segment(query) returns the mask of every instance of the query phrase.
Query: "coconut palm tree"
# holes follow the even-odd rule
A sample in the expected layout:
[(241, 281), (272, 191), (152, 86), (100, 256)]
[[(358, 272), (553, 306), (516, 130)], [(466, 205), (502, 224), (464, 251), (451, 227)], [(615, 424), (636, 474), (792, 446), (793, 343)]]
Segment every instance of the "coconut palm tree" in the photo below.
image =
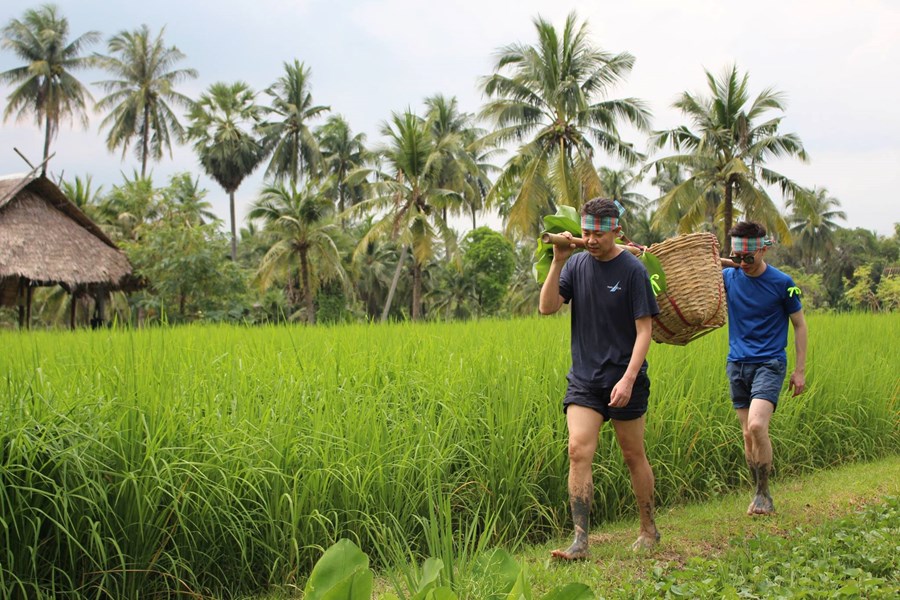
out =
[(637, 164), (644, 157), (620, 138), (616, 124), (623, 121), (643, 131), (649, 130), (649, 112), (642, 101), (633, 98), (607, 99), (610, 88), (624, 79), (634, 65), (634, 57), (627, 53), (612, 54), (596, 48), (591, 42), (586, 23), (579, 24), (575, 13), (570, 13), (561, 32), (539, 16), (534, 22), (538, 37), (536, 45), (513, 44), (500, 50), (493, 75), (482, 80), (482, 89), (491, 99), (481, 114), (498, 127), (490, 136), (492, 141), (500, 144), (525, 142), (507, 162), (488, 195), (488, 202), (497, 206), (507, 194), (513, 198), (508, 210), (507, 230), (533, 234), (540, 226), (540, 218), (560, 203), (580, 208), (583, 200), (600, 194), (602, 186), (593, 163), (596, 148), (617, 157), (627, 165)]
[(407, 251), (412, 251), (412, 320), (419, 320), (422, 316), (422, 280), (424, 264), (435, 255), (435, 242), (438, 237), (443, 239), (448, 254), (455, 254), (456, 237), (437, 208), (447, 196), (458, 195), (458, 191), (441, 188), (438, 184), (448, 141), (437, 142), (431, 134), (428, 122), (410, 111), (400, 114), (394, 113), (390, 122), (383, 125), (382, 132), (389, 140), (388, 145), (380, 151), (380, 157), (388, 170), (363, 169), (353, 174), (355, 178), (375, 174), (377, 181), (371, 185), (373, 197), (355, 206), (354, 212), (379, 215), (373, 225), (358, 243), (357, 252), (367, 247), (369, 240), (380, 237), (387, 237), (398, 242), (403, 248), (382, 317), (387, 316), (400, 270), (404, 264)]
[(167, 47), (163, 42), (164, 26), (154, 38), (146, 24), (133, 31), (123, 31), (111, 38), (106, 46), (110, 55), (98, 57), (98, 63), (115, 78), (98, 83), (108, 94), (97, 103), (97, 109), (110, 112), (101, 123), (101, 128), (108, 128), (107, 147), (112, 152), (121, 146), (123, 155), (136, 139), (135, 154), (141, 164), (141, 176), (145, 177), (148, 159), (160, 160), (166, 148), (171, 155), (172, 138), (182, 143), (185, 133), (172, 107), (190, 107), (191, 100), (174, 89), (180, 82), (198, 77), (195, 69), (173, 69), (174, 65), (186, 57), (175, 45)]
[(190, 173), (182, 172), (171, 176), (169, 186), (161, 191), (167, 207), (171, 215), (183, 221), (185, 225), (193, 227), (211, 223), (221, 223), (220, 219), (212, 210), (212, 204), (206, 200), (207, 190), (200, 188), (198, 177), (192, 177)]
[(642, 211), (648, 200), (645, 196), (631, 189), (640, 182), (641, 174), (636, 174), (629, 169), (614, 169), (607, 167), (600, 167), (598, 172), (603, 193), (607, 197), (620, 201), (625, 210), (625, 218), (635, 217)]
[[(353, 279), (357, 295), (363, 304), (368, 318), (375, 319), (381, 314), (385, 305), (400, 254), (399, 250), (394, 242), (386, 238), (370, 238), (366, 245), (353, 253), (352, 259)], [(370, 216), (366, 221), (360, 224), (361, 230), (360, 237), (368, 231), (372, 223)]]
[(326, 106), (317, 106), (313, 104), (310, 88), (310, 69), (295, 59), (292, 64), (284, 63), (284, 75), (274, 84), (265, 90), (266, 94), (272, 97), (272, 107), (265, 109), (271, 119), (261, 127), (272, 153), (266, 173), (278, 182), (286, 178), (295, 186), (306, 170), (308, 175), (316, 174), (320, 168), (321, 156), (317, 141), (309, 127), (309, 121), (331, 109)]
[(219, 82), (212, 85), (192, 107), (189, 116), (190, 124), (187, 136), (194, 141), (194, 149), (204, 170), (219, 183), (229, 196), (231, 236), (231, 256), (233, 261), (237, 259), (235, 206), (234, 193), (246, 177), (250, 175), (265, 157), (265, 149), (258, 136), (262, 113), (262, 109), (255, 101), (255, 94), (245, 82), (225, 83)]
[(135, 169), (131, 178), (123, 174), (123, 183), (112, 188), (99, 207), (102, 222), (111, 224), (111, 237), (121, 240), (132, 241), (139, 239), (143, 228), (160, 217), (163, 210), (163, 200), (161, 191), (155, 188), (151, 177), (141, 177)]
[(838, 209), (841, 205), (839, 200), (831, 196), (826, 188), (816, 188), (810, 191), (793, 195), (785, 205), (791, 211), (788, 220), (804, 265), (809, 269), (834, 248), (835, 239), (834, 234), (839, 227), (834, 221), (838, 219), (846, 220), (846, 214)]
[(661, 222), (672, 219), (673, 213), (680, 213), (679, 230), (683, 232), (693, 231), (710, 213), (710, 201), (720, 201), (713, 218), (723, 227), (720, 231), (726, 253), (730, 252), (730, 240), (726, 234), (732, 225), (735, 209), (741, 210), (745, 217), (761, 221), (786, 241), (790, 240), (790, 229), (765, 189), (766, 184), (778, 186), (788, 199), (803, 189), (785, 176), (763, 166), (769, 159), (790, 156), (807, 162), (808, 158), (799, 136), (791, 133), (781, 134), (778, 130), (782, 117), (770, 115), (770, 111), (785, 111), (784, 95), (770, 88), (763, 90), (752, 102), (748, 88), (748, 74), (740, 75), (736, 66), (731, 66), (718, 79), (706, 71), (710, 97), (696, 96), (686, 92), (672, 105), (689, 118), (694, 130), (685, 125), (673, 129), (653, 132), (650, 142), (651, 148), (656, 150), (669, 144), (678, 154), (660, 159), (650, 165), (677, 165), (689, 172), (689, 177), (660, 198), (656, 218)]
[(15, 112), (20, 120), (31, 114), (44, 129), (44, 141), (42, 174), (46, 174), (51, 140), (57, 135), (60, 121), (67, 117), (74, 119), (78, 115), (83, 125), (87, 127), (86, 100), (94, 101), (91, 94), (71, 73), (92, 66), (94, 58), (80, 55), (87, 47), (100, 39), (100, 32), (90, 31), (69, 42), (69, 21), (59, 14), (56, 6), (48, 4), (36, 9), (26, 10), (22, 20), (12, 19), (0, 32), (0, 46), (10, 50), (26, 64), (0, 73), (0, 82), (11, 85), (14, 89), (7, 98), (7, 105), (4, 111), (4, 121)]
[(290, 278), (295, 268), (299, 270), (300, 284), (306, 319), (309, 324), (315, 324), (315, 298), (320, 285), (324, 282), (336, 279), (345, 280), (340, 252), (335, 241), (340, 229), (330, 218), (333, 213), (333, 205), (327, 192), (313, 182), (308, 182), (302, 189), (271, 186), (265, 188), (258, 200), (253, 203), (248, 218), (261, 220), (267, 232), (271, 233), (275, 241), (264, 257), (257, 272), (257, 280), (263, 290), (267, 289), (278, 276)]
[(326, 123), (315, 131), (321, 153), (324, 173), (334, 178), (337, 195), (337, 209), (342, 215), (349, 204), (356, 204), (364, 198), (363, 184), (348, 182), (347, 175), (351, 172), (364, 166), (368, 158), (369, 153), (365, 146), (366, 135), (362, 133), (353, 135), (348, 122), (340, 115), (332, 115), (327, 119)]
[(88, 175), (83, 178), (79, 176), (75, 176), (74, 180), (61, 180), (59, 186), (68, 199), (74, 203), (79, 209), (96, 222), (100, 217), (98, 210), (101, 203), (102, 193), (102, 185), (94, 189), (91, 175)]
[(457, 98), (437, 94), (425, 99), (427, 121), (436, 144), (442, 149), (438, 171), (437, 185), (441, 188), (459, 190), (459, 195), (444, 197), (444, 203), (439, 207), (445, 221), (449, 215), (457, 216), (463, 214), (471, 215), (474, 230), (476, 223), (476, 213), (483, 209), (485, 196), (490, 188), (489, 173), (497, 168), (488, 162), (496, 150), (487, 143), (485, 131), (473, 125), (474, 116), (460, 111)]

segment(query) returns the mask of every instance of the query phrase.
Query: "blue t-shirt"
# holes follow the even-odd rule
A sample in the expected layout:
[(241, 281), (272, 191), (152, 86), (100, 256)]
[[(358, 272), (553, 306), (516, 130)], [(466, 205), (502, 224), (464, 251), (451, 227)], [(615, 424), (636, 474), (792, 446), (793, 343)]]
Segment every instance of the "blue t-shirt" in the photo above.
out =
[(798, 295), (789, 290), (796, 286), (790, 277), (769, 264), (759, 277), (748, 277), (740, 268), (727, 268), (722, 271), (728, 306), (729, 348), (728, 361), (735, 362), (761, 363), (775, 359), (787, 362), (785, 349), (787, 342), (789, 316), (803, 309)]
[(575, 254), (566, 263), (561, 271), (559, 291), (566, 303), (571, 303), (571, 341), (572, 367), (567, 378), (589, 389), (611, 389), (624, 375), (631, 357), (636, 337), (635, 320), (641, 317), (657, 315), (659, 311), (645, 267), (640, 261), (628, 252), (623, 251), (612, 260), (604, 262), (595, 259), (587, 252)]

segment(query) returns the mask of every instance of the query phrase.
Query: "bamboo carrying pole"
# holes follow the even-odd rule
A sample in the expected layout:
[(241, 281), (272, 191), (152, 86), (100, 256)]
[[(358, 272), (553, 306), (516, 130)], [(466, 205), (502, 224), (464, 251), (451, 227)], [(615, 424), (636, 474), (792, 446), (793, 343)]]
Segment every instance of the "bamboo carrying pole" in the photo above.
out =
[[(544, 233), (541, 238), (543, 243), (564, 246), (569, 244), (573, 244), (578, 248), (584, 248), (585, 244), (583, 238), (573, 237), (570, 239), (560, 234)], [(622, 249), (628, 251), (638, 257), (642, 251), (638, 247), (616, 244)]]

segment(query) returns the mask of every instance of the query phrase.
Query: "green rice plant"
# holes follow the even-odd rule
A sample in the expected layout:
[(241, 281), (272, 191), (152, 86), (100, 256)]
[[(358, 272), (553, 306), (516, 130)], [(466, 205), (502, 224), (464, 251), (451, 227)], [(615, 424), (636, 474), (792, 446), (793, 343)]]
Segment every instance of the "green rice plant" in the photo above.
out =
[[(274, 585), (302, 586), (321, 552), (341, 539), (351, 539), (384, 570), (431, 556), (445, 558), (444, 575), (465, 580), (477, 549), (546, 539), (569, 529), (565, 419), (560, 408), (569, 366), (568, 316), (510, 321), (375, 325), (242, 327), (226, 325), (103, 331), (0, 333), (0, 596), (122, 598), (183, 595), (231, 597)], [(793, 399), (783, 395), (771, 427), (776, 461), (775, 494), (782, 478), (851, 461), (871, 459), (898, 453), (898, 379), (891, 360), (900, 324), (892, 315), (811, 315), (806, 394)], [(645, 445), (656, 475), (659, 506), (697, 500), (748, 485), (739, 426), (730, 404), (724, 370), (728, 334), (722, 329), (683, 347), (653, 345), (649, 357), (652, 386)], [(595, 467), (594, 523), (635, 514), (630, 480), (609, 427), (603, 427)], [(408, 577), (399, 568), (398, 585), (409, 585)]]

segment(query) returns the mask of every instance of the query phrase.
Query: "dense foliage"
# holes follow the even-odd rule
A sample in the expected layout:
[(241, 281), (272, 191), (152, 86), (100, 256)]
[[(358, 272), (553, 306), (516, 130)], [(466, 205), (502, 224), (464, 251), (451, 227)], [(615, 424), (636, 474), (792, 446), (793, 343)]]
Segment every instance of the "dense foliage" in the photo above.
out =
[[(730, 64), (718, 78), (707, 72), (707, 94), (682, 93), (676, 103), (687, 123), (669, 130), (653, 132), (649, 108), (640, 98), (613, 98), (626, 83), (636, 57), (599, 48), (585, 22), (570, 14), (560, 28), (538, 16), (532, 42), (515, 42), (498, 51), (494, 70), (478, 82), (488, 98), (477, 116), (461, 111), (456, 98), (437, 93), (424, 99), (421, 113), (410, 108), (385, 117), (381, 140), (369, 146), (344, 118), (313, 98), (314, 71), (298, 59), (283, 62), (283, 75), (258, 94), (243, 82), (213, 82), (194, 99), (175, 88), (200, 74), (182, 65), (190, 59), (145, 26), (116, 33), (107, 40), (108, 56), (84, 54), (101, 36), (91, 31), (71, 40), (68, 21), (52, 4), (26, 11), (0, 30), (0, 46), (16, 55), (23, 65), (0, 74), (0, 80), (12, 86), (4, 116), (34, 117), (44, 130), (46, 156), (61, 119), (85, 115), (92, 96), (73, 74), (79, 69), (98, 67), (108, 75), (99, 85), (107, 93), (97, 104), (110, 151), (133, 149), (141, 168), (107, 191), (91, 187), (89, 175), (59, 182), (73, 200), (123, 246), (147, 285), (142, 293), (112, 299), (110, 318), (137, 323), (225, 319), (237, 322), (314, 321), (323, 308), (327, 320), (445, 319), (534, 314), (537, 295), (530, 278), (534, 237), (542, 217), (598, 194), (617, 198), (624, 203), (626, 234), (645, 246), (685, 231), (715, 231), (727, 249), (726, 229), (733, 220), (749, 218), (763, 222), (779, 240), (771, 263), (788, 268), (800, 284), (807, 309), (893, 311), (900, 305), (900, 234), (879, 236), (870, 231), (841, 228), (840, 200), (814, 181), (804, 185), (765, 166), (774, 156), (808, 159), (799, 135), (780, 130), (785, 113), (784, 94), (771, 88), (751, 94), (749, 75)], [(148, 161), (160, 160), (173, 143), (190, 143), (203, 169), (229, 195), (230, 250), (219, 251), (221, 222), (210, 219), (204, 190), (172, 196), (175, 180), (162, 187), (148, 175)], [(453, 218), (471, 220), (471, 231), (487, 217), (500, 217), (507, 244), (497, 242), (496, 266), (474, 258), (471, 238), (455, 229)], [(65, 313), (65, 297), (59, 290), (36, 293), (32, 327), (58, 324)], [(266, 179), (242, 225), (235, 205), (234, 192), (253, 171), (263, 168)], [(620, 134), (621, 124), (649, 134), (649, 151), (671, 148), (673, 155), (654, 157)], [(84, 294), (76, 299), (78, 320), (87, 323), (95, 299)], [(648, 199), (634, 190), (642, 180), (659, 189), (658, 197)], [(0, 309), (0, 325), (13, 326), (17, 316), (11, 309)], [(508, 244), (515, 249), (514, 272), (508, 280)], [(153, 263), (164, 245), (168, 255), (164, 265)], [(779, 191), (787, 211), (778, 212), (774, 190)], [(210, 286), (212, 271), (222, 272), (222, 281)], [(194, 290), (184, 281), (196, 270)], [(196, 175), (184, 172), (176, 177), (191, 182)], [(188, 210), (203, 218), (179, 219)]]

